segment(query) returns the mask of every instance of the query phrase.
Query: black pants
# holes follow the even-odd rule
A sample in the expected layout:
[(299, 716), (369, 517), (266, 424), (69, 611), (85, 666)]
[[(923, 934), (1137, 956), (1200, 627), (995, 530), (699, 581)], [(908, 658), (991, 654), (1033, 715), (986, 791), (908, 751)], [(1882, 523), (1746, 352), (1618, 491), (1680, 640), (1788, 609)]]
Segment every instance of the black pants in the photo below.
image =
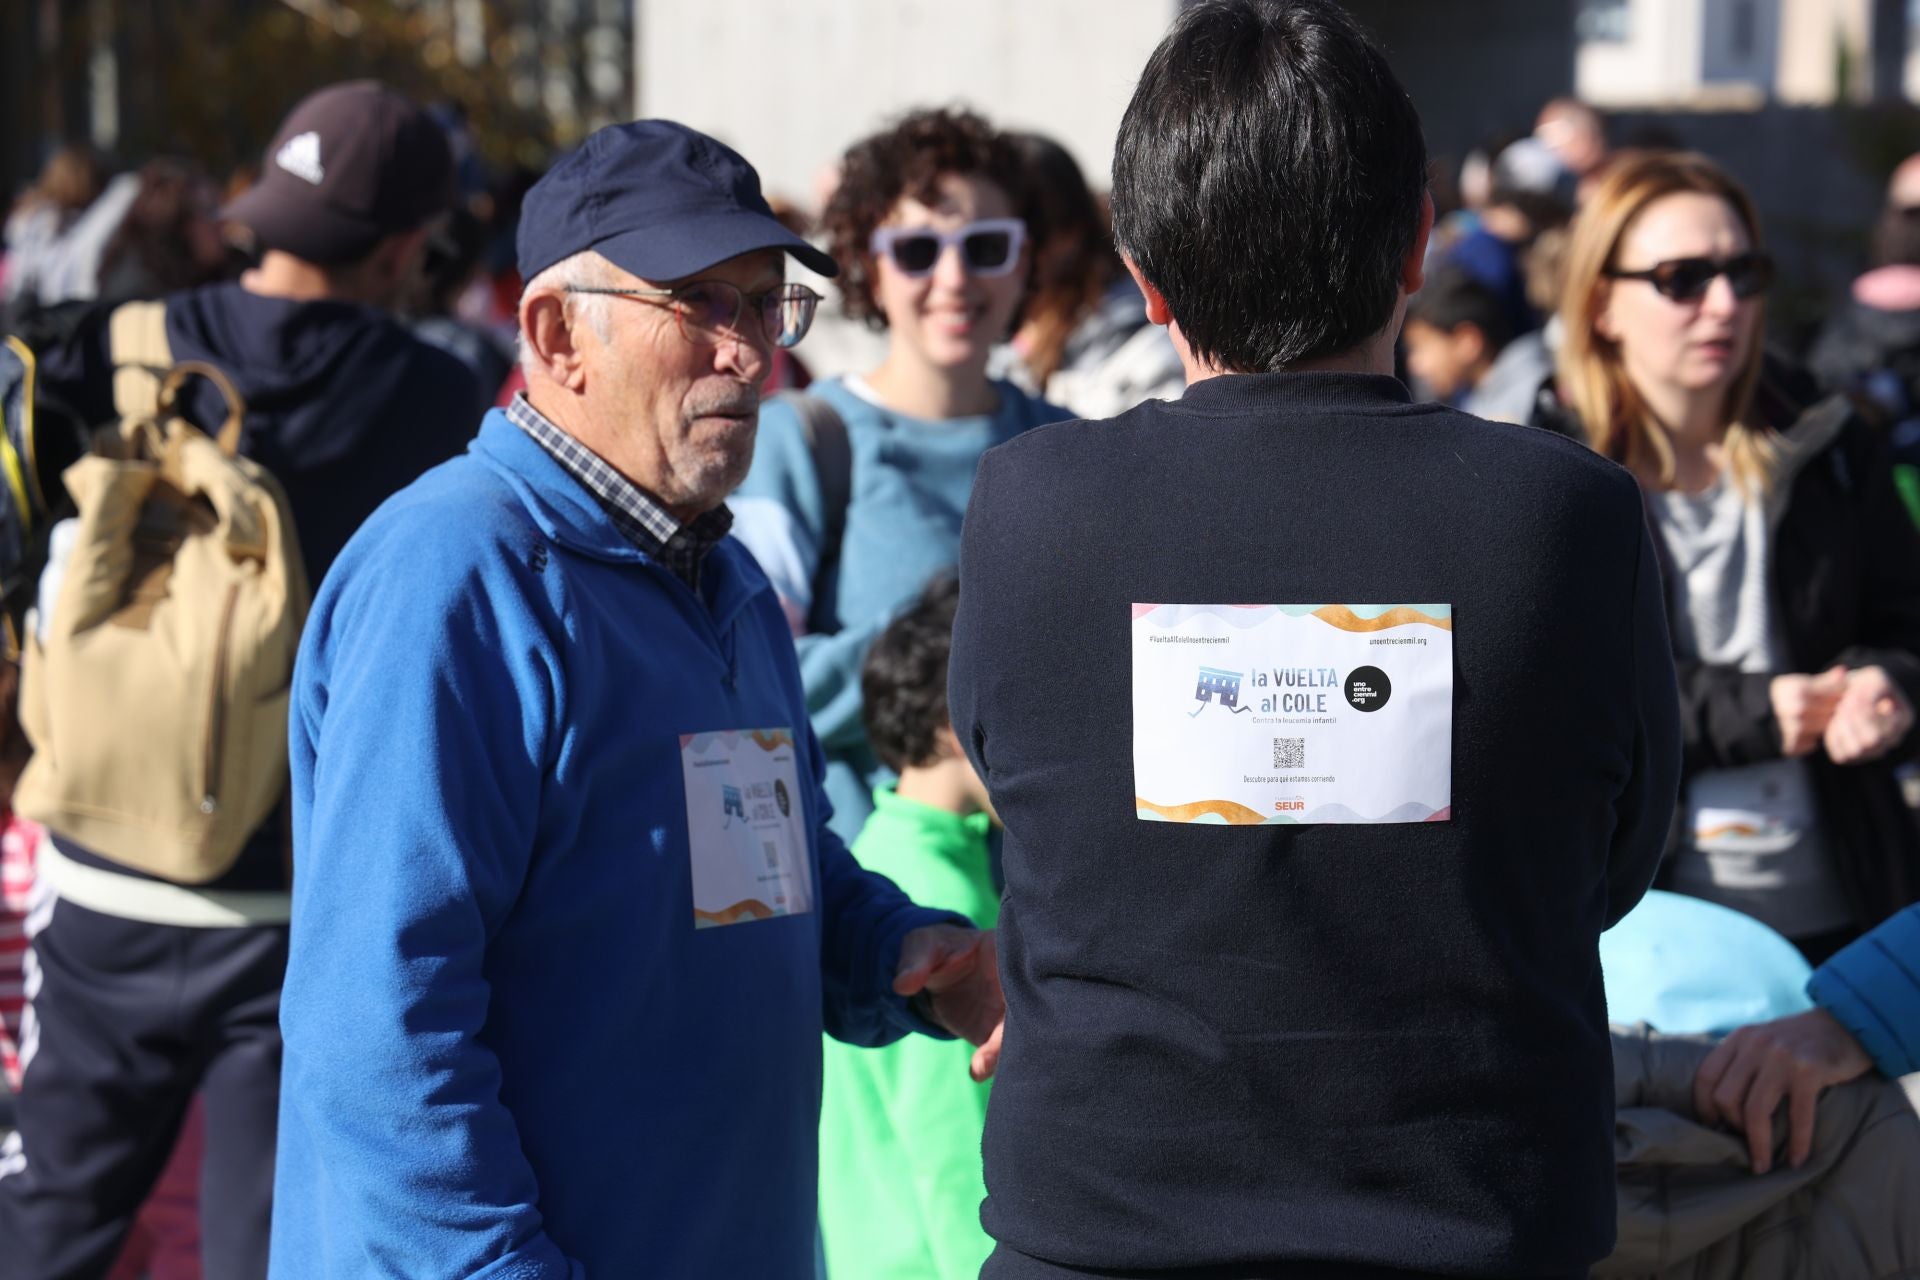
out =
[(17, 1100), (17, 1135), (0, 1154), (0, 1280), (89, 1280), (106, 1275), (145, 1197), (165, 1166), (195, 1091), (204, 1097), (206, 1139), (201, 1184), (201, 1226), (204, 1272), (212, 1280), (252, 1280), (266, 1276), (281, 1054), (277, 1009), (287, 956), (287, 927), (185, 928), (125, 920), (59, 901), (32, 945), (39, 985), (28, 989), (38, 1037)]

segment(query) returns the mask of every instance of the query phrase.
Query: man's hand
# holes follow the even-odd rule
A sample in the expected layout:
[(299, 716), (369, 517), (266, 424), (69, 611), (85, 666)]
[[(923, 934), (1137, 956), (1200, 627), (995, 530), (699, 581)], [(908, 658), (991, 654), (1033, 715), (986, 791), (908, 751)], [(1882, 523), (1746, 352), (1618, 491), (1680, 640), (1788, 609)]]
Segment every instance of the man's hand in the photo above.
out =
[(1734, 1030), (1702, 1061), (1693, 1084), (1696, 1115), (1704, 1123), (1721, 1125), (1746, 1134), (1754, 1174), (1765, 1174), (1772, 1165), (1772, 1115), (1783, 1097), (1789, 1100), (1789, 1163), (1798, 1169), (1811, 1153), (1817, 1100), (1824, 1088), (1863, 1076), (1874, 1064), (1856, 1040), (1826, 1010), (1818, 1009)]
[(970, 1070), (973, 1079), (984, 1082), (997, 1069), (1005, 1011), (997, 964), (994, 933), (939, 923), (912, 931), (904, 938), (893, 987), (897, 994), (910, 997), (925, 991), (930, 1001), (934, 1022), (976, 1047)]
[(1774, 677), (1769, 686), (1772, 707), (1779, 726), (1783, 754), (1788, 758), (1804, 757), (1819, 747), (1832, 717), (1846, 690), (1848, 673), (1845, 667), (1837, 665), (1818, 675), (1787, 674)]
[(1904, 694), (1880, 666), (1853, 669), (1847, 676), (1844, 692), (1833, 710), (1823, 738), (1827, 755), (1836, 764), (1847, 765), (1879, 759), (1904, 739), (1914, 723), (1914, 710)]

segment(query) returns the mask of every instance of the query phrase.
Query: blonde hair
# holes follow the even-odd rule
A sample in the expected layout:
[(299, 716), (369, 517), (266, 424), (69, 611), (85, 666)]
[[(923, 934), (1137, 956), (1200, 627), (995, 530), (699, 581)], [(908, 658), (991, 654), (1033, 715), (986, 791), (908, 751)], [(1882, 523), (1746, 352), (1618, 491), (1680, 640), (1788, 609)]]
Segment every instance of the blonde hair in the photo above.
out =
[[(1595, 326), (1621, 239), (1632, 222), (1653, 202), (1672, 194), (1697, 193), (1722, 199), (1737, 213), (1756, 252), (1761, 248), (1760, 225), (1751, 197), (1733, 177), (1708, 158), (1695, 153), (1627, 152), (1615, 158), (1572, 226), (1560, 312), (1565, 332), (1556, 360), (1561, 394), (1583, 425), (1592, 448), (1640, 474), (1656, 476), (1662, 489), (1674, 485), (1676, 457), (1666, 431), (1648, 408), (1624, 369), (1617, 343), (1601, 335)], [(1722, 417), (1726, 430), (1724, 448), (1735, 483), (1749, 495), (1766, 491), (1779, 454), (1778, 434), (1753, 418), (1753, 402), (1763, 360), (1764, 301), (1754, 300), (1756, 337), (1727, 391)]]

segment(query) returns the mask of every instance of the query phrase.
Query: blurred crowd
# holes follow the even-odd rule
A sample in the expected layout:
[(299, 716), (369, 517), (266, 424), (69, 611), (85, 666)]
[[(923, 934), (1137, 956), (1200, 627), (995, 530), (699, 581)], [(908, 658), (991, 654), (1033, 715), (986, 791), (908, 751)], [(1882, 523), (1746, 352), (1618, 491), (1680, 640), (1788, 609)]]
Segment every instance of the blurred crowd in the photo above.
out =
[[(1421, 288), (1408, 302), (1395, 358), (1416, 399), (1572, 437), (1635, 474), (1660, 556), (1681, 710), (1684, 789), (1656, 891), (1602, 942), (1612, 1022), (1646, 1025), (1615, 1044), (1623, 1110), (1677, 1113), (1751, 1151), (1748, 1168), (1692, 1171), (1700, 1196), (1622, 1197), (1622, 1246), (1692, 1230), (1698, 1274), (1744, 1274), (1787, 1228), (1818, 1234), (1844, 1219), (1864, 1252), (1920, 1266), (1913, 1205), (1892, 1199), (1920, 1185), (1920, 1137), (1870, 1149), (1880, 1178), (1844, 1150), (1885, 1112), (1821, 1090), (1920, 1068), (1920, 845), (1909, 768), (1920, 668), (1920, 155), (1893, 172), (1863, 272), (1843, 289), (1810, 351), (1769, 342), (1764, 303), (1776, 275), (1761, 218), (1735, 175), (1658, 137), (1618, 146), (1599, 110), (1562, 98), (1430, 184), (1436, 206)], [(956, 107), (927, 107), (890, 122), (828, 164), (813, 208), (773, 199), (781, 223), (840, 265), (831, 278), (796, 253), (782, 296), (661, 282), (682, 333), (743, 324), (751, 302), (772, 339), (758, 401), (759, 444), (725, 509), (774, 592), (791, 634), (839, 837), (918, 901), (991, 927), (999, 909), (996, 813), (945, 706), (962, 526), (982, 454), (1049, 422), (1108, 419), (1181, 395), (1196, 375), (1116, 245), (1106, 196), (1059, 143)], [(361, 521), (422, 473), (462, 451), (487, 408), (525, 406), (526, 201), (540, 174), (490, 172), (456, 108), (426, 112), (444, 145), (448, 207), (373, 230), (340, 252), (301, 249), (277, 221), (304, 193), (278, 194), (324, 117), (284, 126), (257, 171), (215, 176), (181, 155), (120, 169), (81, 145), (57, 149), (6, 217), (0, 330), (32, 354), (41, 421), (6, 452), (36, 473), (14, 482), (20, 534), (1, 575), (16, 654), (57, 593), (58, 470), (115, 418), (107, 318), (128, 302), (163, 300), (175, 357), (239, 367), (248, 423), (242, 446), (286, 486), (316, 589)], [(176, 927), (94, 885), (117, 859), (10, 812), (0, 838), (0, 1056), (21, 1117), (44, 1090), (48, 1161), (61, 1140), (77, 1152), (69, 1182), (9, 1211), (3, 1192), (27, 1177), (19, 1140), (0, 1148), (0, 1230), (45, 1232), (37, 1276), (246, 1276), (265, 1263), (267, 1196), (228, 1192), (273, 1168), (288, 858), (278, 805), (234, 865), (192, 893), (238, 893), (266, 949), (189, 958), (192, 974), (247, 972), (246, 993), (201, 996), (208, 1033), (156, 1029), (136, 1051), (63, 1044), (122, 1006), (78, 973), (142, 951), (119, 934), (69, 942), (64, 988), (34, 956), (62, 895), (145, 935)], [(987, 1085), (967, 1078), (967, 1046), (912, 1037), (882, 1050), (828, 1044), (820, 1135), (819, 1264), (831, 1277), (974, 1275), (992, 1247), (977, 1217)], [(248, 1107), (230, 1106), (221, 1063), (244, 1041), (266, 1066)], [(1668, 1065), (1647, 1031), (1730, 1037)], [(563, 284), (586, 295), (635, 291), (562, 258)], [(84, 1075), (105, 1061), (152, 1077), (125, 1089)], [(1645, 1160), (1622, 1160), (1621, 1186), (1666, 1185)], [(27, 751), (16, 721), (0, 753), (17, 779)], [(628, 299), (575, 298), (590, 323)], [(1759, 1182), (1776, 1159), (1819, 1176)], [(1629, 1260), (1648, 1274), (1684, 1260), (1652, 1251)], [(302, 353), (331, 324), (324, 358)]]

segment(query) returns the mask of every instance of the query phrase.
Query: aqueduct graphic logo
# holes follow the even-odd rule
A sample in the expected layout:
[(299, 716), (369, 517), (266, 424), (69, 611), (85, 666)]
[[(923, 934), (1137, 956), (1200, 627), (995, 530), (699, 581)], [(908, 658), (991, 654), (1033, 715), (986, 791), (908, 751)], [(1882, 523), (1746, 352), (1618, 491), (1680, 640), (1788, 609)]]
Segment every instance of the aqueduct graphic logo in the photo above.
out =
[(1239, 705), (1240, 689), (1245, 673), (1206, 666), (1199, 667), (1194, 697), (1199, 704), (1189, 715), (1197, 716), (1211, 703), (1216, 703), (1237, 715), (1249, 709)]

